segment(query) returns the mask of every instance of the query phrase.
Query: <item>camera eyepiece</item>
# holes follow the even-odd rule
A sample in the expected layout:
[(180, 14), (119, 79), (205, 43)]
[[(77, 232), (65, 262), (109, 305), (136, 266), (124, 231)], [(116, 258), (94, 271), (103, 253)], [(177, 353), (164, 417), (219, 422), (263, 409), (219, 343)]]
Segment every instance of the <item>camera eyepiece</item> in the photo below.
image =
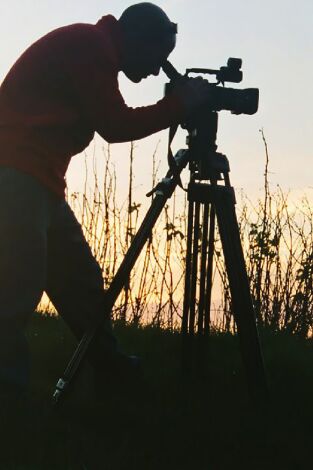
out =
[(178, 79), (183, 77), (167, 59), (162, 65), (162, 68), (164, 72), (171, 81), (174, 81)]

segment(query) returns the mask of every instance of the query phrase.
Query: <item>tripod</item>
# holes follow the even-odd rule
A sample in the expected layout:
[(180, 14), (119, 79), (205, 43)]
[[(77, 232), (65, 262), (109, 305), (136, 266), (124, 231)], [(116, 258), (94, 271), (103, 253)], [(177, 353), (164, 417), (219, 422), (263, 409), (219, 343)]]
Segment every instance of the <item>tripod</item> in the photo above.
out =
[[(183, 359), (188, 365), (188, 358), (192, 352), (193, 340), (195, 333), (199, 340), (199, 346), (203, 345), (203, 337), (208, 336), (210, 325), (210, 313), (215, 233), (216, 221), (219, 230), (231, 295), (232, 307), (240, 342), (241, 353), (247, 376), (250, 394), (258, 400), (266, 398), (268, 391), (262, 354), (259, 341), (253, 305), (250, 293), (249, 284), (240, 237), (239, 229), (235, 209), (235, 194), (229, 179), (229, 163), (225, 155), (217, 152), (216, 139), (218, 123), (218, 113), (203, 110), (203, 113), (197, 116), (197, 121), (186, 126), (189, 131), (188, 145), (191, 153), (190, 164), (191, 175), (188, 187), (188, 225), (185, 282), (182, 326), (183, 344)], [(224, 185), (217, 184), (222, 180)], [(201, 347), (198, 351), (202, 352)]]
[[(188, 150), (180, 150), (176, 155), (165, 178), (154, 189), (155, 197), (117, 272), (105, 294), (106, 304), (106, 316), (110, 313), (129, 276), (132, 269), (146, 242), (151, 236), (152, 229), (167, 201), (172, 195), (180, 180), (180, 174), (189, 162), (191, 176), (188, 188), (188, 197), (189, 203), (186, 265), (182, 328), (184, 358), (188, 352), (189, 339), (195, 335), (196, 325), (198, 336), (203, 337), (209, 330), (215, 220), (217, 220), (224, 253), (232, 300), (234, 315), (238, 330), (243, 361), (246, 370), (250, 393), (256, 397), (265, 397), (267, 393), (267, 386), (262, 356), (248, 282), (235, 211), (235, 196), (229, 180), (229, 165), (226, 157), (216, 152), (216, 140), (218, 116), (216, 112), (204, 110), (184, 126), (188, 131)], [(61, 397), (78, 371), (93, 338), (101, 321), (99, 317), (99, 322), (89, 329), (82, 338), (62, 377), (57, 383), (53, 398), (55, 403), (59, 402)], [(203, 208), (202, 236), (200, 237), (200, 214)], [(198, 267), (200, 268), (200, 282), (197, 289)], [(217, 184), (221, 179), (225, 182), (224, 186)], [(199, 252), (199, 239), (201, 238), (201, 248)]]

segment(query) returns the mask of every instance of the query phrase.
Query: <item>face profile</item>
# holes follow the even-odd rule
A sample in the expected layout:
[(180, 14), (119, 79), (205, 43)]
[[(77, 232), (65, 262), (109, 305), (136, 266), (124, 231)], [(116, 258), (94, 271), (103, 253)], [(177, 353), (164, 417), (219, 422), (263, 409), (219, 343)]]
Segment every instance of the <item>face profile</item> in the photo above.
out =
[(161, 67), (175, 47), (176, 43), (177, 25), (172, 23), (164, 11), (157, 6), (150, 3), (141, 3), (132, 6), (125, 10), (119, 20), (119, 24), (121, 28), (123, 41), (123, 53), (121, 69), (129, 79), (135, 83), (139, 83), (143, 79), (151, 75), (158, 76)]
[(157, 76), (163, 63), (165, 62), (175, 47), (176, 43), (176, 37), (173, 33), (158, 43), (153, 44), (149, 43), (143, 43), (140, 48), (131, 46), (128, 48), (127, 57), (123, 64), (122, 70), (127, 77), (128, 78), (135, 83), (139, 83), (143, 79), (147, 78), (151, 75)]

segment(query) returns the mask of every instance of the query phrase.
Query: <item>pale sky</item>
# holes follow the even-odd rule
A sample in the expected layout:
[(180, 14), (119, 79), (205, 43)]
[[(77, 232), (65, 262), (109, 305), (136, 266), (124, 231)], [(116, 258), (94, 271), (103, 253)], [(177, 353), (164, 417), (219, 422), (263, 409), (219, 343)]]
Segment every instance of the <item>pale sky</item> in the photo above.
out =
[[(279, 184), (284, 188), (300, 193), (312, 189), (313, 151), (312, 139), (313, 129), (313, 0), (307, 0), (236, 0), (176, 0), (158, 1), (154, 3), (164, 8), (172, 20), (179, 25), (177, 47), (169, 58), (180, 72), (187, 67), (201, 67), (218, 68), (226, 63), (228, 57), (242, 57), (244, 77), (242, 84), (229, 86), (244, 88), (257, 86), (260, 90), (259, 112), (253, 116), (234, 116), (227, 112), (220, 112), (218, 142), (219, 150), (228, 156), (231, 166), (231, 179), (234, 186), (242, 188), (251, 195), (262, 186), (264, 167), (264, 151), (259, 129), (263, 128), (268, 142), (270, 157), (270, 180), (273, 186)], [(0, 0), (0, 83), (18, 57), (32, 42), (53, 29), (64, 25), (78, 22), (95, 23), (101, 16), (110, 13), (118, 17), (132, 2), (128, 0), (9, 0)], [(157, 158), (164, 161), (162, 169), (166, 170), (166, 131), (138, 142), (136, 153), (136, 184), (145, 191), (150, 189), (151, 158), (157, 142), (162, 139)], [(121, 74), (120, 87), (126, 102), (133, 107), (151, 104), (161, 98), (166, 77), (161, 73), (159, 77), (152, 77), (135, 86)], [(112, 149), (120, 183), (126, 182), (127, 145), (115, 145)], [(79, 189), (83, 171), (82, 157), (74, 157), (67, 176), (73, 189)], [(174, 151), (185, 146), (185, 131), (180, 131), (173, 147)], [(96, 145), (100, 152), (100, 138)]]

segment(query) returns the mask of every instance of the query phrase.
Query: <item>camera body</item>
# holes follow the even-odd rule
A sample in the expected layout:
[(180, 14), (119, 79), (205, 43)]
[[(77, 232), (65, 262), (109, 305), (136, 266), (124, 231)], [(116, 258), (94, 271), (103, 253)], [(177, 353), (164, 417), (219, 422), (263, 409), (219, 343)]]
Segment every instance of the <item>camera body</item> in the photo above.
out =
[(217, 111), (226, 110), (230, 111), (234, 114), (246, 114), (251, 115), (256, 113), (258, 109), (259, 95), (259, 91), (257, 88), (241, 89), (237, 89), (225, 87), (225, 82), (240, 83), (244, 75), (241, 70), (242, 60), (238, 58), (229, 58), (226, 66), (223, 66), (218, 70), (202, 68), (195, 68), (187, 69), (185, 75), (180, 75), (168, 60), (162, 67), (171, 82), (166, 85), (165, 94), (170, 93), (173, 88), (177, 85), (177, 81), (186, 80), (190, 79), (190, 74), (204, 74), (215, 75), (216, 79), (216, 83), (210, 83), (210, 98), (208, 98), (208, 108), (212, 111)]

